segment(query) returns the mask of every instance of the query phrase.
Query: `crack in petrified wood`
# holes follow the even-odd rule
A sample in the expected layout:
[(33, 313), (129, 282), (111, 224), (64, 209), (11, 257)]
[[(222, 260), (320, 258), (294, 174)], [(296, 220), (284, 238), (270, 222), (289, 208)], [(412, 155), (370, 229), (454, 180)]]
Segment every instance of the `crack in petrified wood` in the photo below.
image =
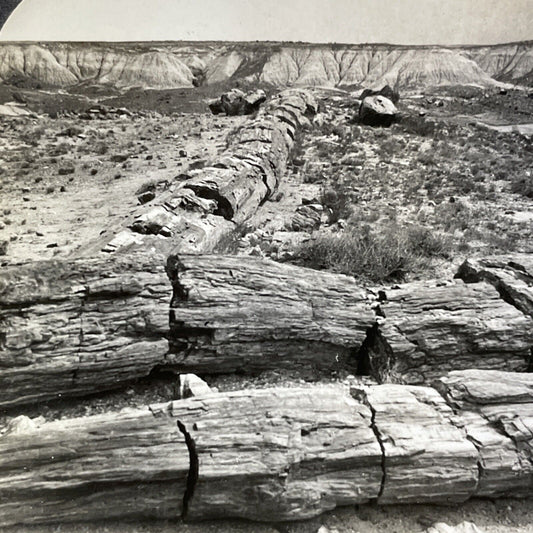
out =
[(306, 519), (338, 506), (374, 501), (379, 504), (424, 502), (455, 503), (477, 496), (529, 496), (533, 484), (531, 433), (533, 426), (533, 375), (478, 370), (451, 373), (439, 381), (436, 388), (400, 385), (353, 386), (351, 391), (341, 384), (214, 393), (151, 407), (45, 423), (26, 421), (0, 437), (0, 524), (62, 522), (99, 519), (152, 517), (175, 519), (184, 514), (190, 519), (236, 517), (267, 521)]

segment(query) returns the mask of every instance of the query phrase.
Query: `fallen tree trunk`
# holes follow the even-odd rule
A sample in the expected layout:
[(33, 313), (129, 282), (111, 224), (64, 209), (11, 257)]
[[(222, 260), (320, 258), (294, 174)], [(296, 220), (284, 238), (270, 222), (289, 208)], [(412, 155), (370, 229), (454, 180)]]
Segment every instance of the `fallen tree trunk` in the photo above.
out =
[(169, 259), (169, 272), (174, 288), (170, 319), (170, 356), (179, 369), (202, 373), (243, 372), (301, 365), (332, 368), (339, 364), (355, 363), (359, 374), (371, 374), (381, 382), (428, 383), (451, 370), (474, 368), (522, 371), (527, 369), (533, 343), (533, 320), (500, 298), (496, 290), (486, 283), (466, 284), (460, 281), (445, 285), (434, 282), (411, 283), (386, 291), (363, 291), (351, 278), (252, 258), (212, 256), (181, 256)]
[(156, 367), (183, 373), (217, 374), (235, 372), (256, 373), (266, 370), (289, 369), (329, 371), (352, 365), (358, 374), (371, 375), (382, 382), (428, 383), (451, 370), (468, 368), (526, 370), (533, 343), (533, 319), (501, 299), (496, 289), (485, 283), (439, 285), (429, 282), (408, 284), (383, 292), (360, 289), (352, 278), (249, 257), (182, 255), (170, 258), (165, 268), (163, 256), (144, 254), (102, 259), (42, 262), (5, 269), (0, 276), (0, 336), (0, 407), (94, 393), (122, 386), (125, 382), (148, 375)]
[(227, 148), (204, 168), (178, 175), (178, 183), (171, 186), (170, 190), (159, 197), (156, 205), (148, 205), (116, 236), (98, 244), (98, 250), (113, 252), (153, 247), (161, 253), (204, 253), (212, 251), (219, 240), (233, 230), (235, 226), (251, 217), (256, 211), (276, 190), (286, 170), (296, 133), (318, 109), (316, 101), (309, 91), (301, 89), (284, 90), (274, 97), (260, 110), (255, 118), (247, 122), (228, 136)]
[(90, 394), (122, 386), (124, 382), (148, 375), (153, 368), (164, 363), (168, 347), (168, 311), (171, 292), (164, 266), (164, 257), (138, 254), (104, 259), (60, 261), (45, 261), (5, 268), (0, 276), (0, 406), (4, 407), (53, 399)]
[(170, 314), (169, 361), (180, 371), (188, 370), (197, 373), (257, 372), (261, 370), (283, 368), (306, 368), (331, 369), (343, 367), (365, 339), (367, 330), (375, 323), (375, 315), (371, 307), (368, 292), (359, 288), (352, 278), (259, 259), (230, 256), (205, 256), (182, 255), (169, 259), (168, 271), (173, 285), (173, 295)]
[[(175, 518), (183, 514), (192, 519), (237, 517), (268, 521), (294, 520), (315, 516), (336, 506), (375, 501), (382, 503), (460, 502), (475, 496), (527, 496), (532, 490), (533, 375), (475, 371), (451, 373), (437, 384), (443, 396), (433, 388), (401, 385), (353, 386), (350, 392), (343, 384), (216, 393), (147, 408), (53, 422), (21, 421), (0, 438), (0, 525), (137, 517)], [(495, 435), (502, 450), (497, 453)]]

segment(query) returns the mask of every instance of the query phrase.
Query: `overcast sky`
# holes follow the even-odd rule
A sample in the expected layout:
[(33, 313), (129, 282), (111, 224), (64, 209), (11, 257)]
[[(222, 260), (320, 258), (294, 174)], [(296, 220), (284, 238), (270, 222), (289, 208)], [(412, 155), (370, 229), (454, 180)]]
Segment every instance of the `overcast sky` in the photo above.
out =
[(60, 40), (109, 41), (177, 40), (280, 40), (347, 43), (386, 42), (398, 44), (489, 44), (533, 39), (533, 0), (24, 0), (10, 17), (0, 34), (0, 40)]

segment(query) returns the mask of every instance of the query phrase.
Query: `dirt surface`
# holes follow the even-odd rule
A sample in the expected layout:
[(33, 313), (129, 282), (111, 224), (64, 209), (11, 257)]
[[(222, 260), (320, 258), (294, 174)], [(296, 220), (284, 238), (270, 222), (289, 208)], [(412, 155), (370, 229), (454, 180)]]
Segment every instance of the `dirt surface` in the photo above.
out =
[(201, 164), (214, 155), (223, 147), (227, 133), (245, 119), (213, 116), (209, 114), (188, 114), (167, 116), (153, 115), (107, 119), (83, 120), (76, 118), (0, 119), (0, 240), (9, 240), (8, 253), (1, 260), (14, 262), (80, 255), (93, 242), (110, 238), (127, 224), (140, 205), (135, 192), (151, 183), (165, 189), (179, 182), (179, 175), (187, 170), (192, 163)]

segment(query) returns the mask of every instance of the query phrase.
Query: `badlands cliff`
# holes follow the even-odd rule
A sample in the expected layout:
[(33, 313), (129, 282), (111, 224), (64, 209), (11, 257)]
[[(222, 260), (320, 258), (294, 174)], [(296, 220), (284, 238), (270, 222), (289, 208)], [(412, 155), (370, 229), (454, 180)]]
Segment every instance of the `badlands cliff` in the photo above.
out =
[(533, 46), (532, 42), (480, 47), (412, 47), (385, 45), (332, 45), (265, 43), (116, 43), (112, 44), (82, 43), (6, 43), (0, 45), (0, 80), (6, 83), (21, 79), (44, 86), (66, 87), (84, 83), (104, 84), (120, 88), (137, 87), (160, 89), (191, 87), (195, 85), (242, 81), (277, 86), (379, 87), (387, 84), (402, 90), (441, 85), (464, 85), (473, 84), (486, 87), (502, 82), (529, 85), (533, 82)]

